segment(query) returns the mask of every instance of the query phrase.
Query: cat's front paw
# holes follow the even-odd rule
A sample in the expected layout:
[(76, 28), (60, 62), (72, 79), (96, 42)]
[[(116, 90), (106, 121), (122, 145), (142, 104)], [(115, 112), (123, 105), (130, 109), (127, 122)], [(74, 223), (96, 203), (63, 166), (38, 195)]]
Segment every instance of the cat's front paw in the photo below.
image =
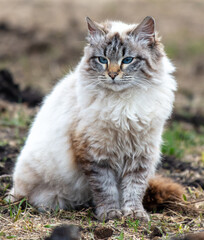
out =
[(118, 209), (97, 209), (96, 214), (96, 218), (100, 221), (105, 221), (113, 219), (120, 219), (122, 216), (122, 212)]
[(141, 221), (148, 222), (150, 219), (148, 213), (143, 209), (131, 208), (127, 208), (122, 210), (125, 217), (129, 217), (135, 219), (137, 219)]

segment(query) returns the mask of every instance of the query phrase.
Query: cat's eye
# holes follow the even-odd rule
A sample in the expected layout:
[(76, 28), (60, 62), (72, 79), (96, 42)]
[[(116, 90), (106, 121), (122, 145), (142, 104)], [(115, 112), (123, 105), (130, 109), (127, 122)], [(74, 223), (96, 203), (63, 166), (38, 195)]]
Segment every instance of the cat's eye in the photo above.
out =
[(132, 62), (133, 61), (133, 57), (127, 57), (123, 59), (122, 62), (124, 64), (128, 64)]
[(99, 62), (103, 64), (108, 64), (108, 60), (106, 58), (102, 57), (98, 57)]

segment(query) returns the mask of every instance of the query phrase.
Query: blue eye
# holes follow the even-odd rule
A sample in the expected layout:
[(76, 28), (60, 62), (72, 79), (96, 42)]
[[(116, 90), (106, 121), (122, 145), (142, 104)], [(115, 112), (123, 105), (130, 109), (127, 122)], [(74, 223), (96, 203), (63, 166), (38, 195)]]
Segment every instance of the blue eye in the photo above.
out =
[(108, 60), (106, 58), (102, 57), (98, 57), (99, 62), (103, 64), (108, 64)]
[(124, 64), (128, 64), (132, 62), (133, 61), (133, 57), (127, 57), (123, 59), (122, 62)]

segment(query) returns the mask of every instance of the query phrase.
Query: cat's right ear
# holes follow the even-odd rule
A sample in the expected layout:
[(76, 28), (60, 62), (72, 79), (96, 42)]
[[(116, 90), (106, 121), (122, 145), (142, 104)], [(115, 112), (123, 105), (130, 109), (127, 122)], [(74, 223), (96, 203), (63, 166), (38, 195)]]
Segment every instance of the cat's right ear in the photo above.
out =
[(86, 17), (87, 24), (88, 28), (88, 40), (90, 43), (92, 39), (92, 41), (97, 41), (97, 39), (98, 39), (105, 36), (105, 33), (101, 28), (98, 23), (97, 23), (93, 21), (88, 17)]
[(147, 43), (148, 44), (153, 46), (153, 45), (155, 42), (155, 21), (153, 17), (149, 16), (147, 16), (135, 29), (134, 28), (130, 34), (132, 36), (138, 41), (142, 41)]

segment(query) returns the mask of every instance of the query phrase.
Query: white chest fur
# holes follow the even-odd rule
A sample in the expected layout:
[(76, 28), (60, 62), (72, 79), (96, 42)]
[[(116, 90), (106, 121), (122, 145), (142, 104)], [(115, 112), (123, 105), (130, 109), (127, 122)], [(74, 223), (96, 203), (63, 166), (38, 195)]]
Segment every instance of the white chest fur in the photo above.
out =
[[(153, 151), (158, 152), (161, 141), (161, 134), (165, 120), (170, 116), (173, 99), (173, 94), (171, 89), (166, 89), (164, 85), (157, 88), (147, 90), (147, 91), (136, 89), (118, 93), (101, 91), (100, 93), (91, 93), (81, 90), (77, 91), (81, 93), (78, 97), (79, 112), (78, 113), (78, 123), (76, 127), (77, 136), (82, 136), (83, 141), (87, 141), (89, 146), (89, 153), (93, 156), (96, 161), (107, 160), (118, 166), (122, 167), (125, 156), (126, 157), (133, 159), (143, 154), (149, 155), (150, 154), (154, 155)], [(81, 88), (80, 84), (77, 88)]]

